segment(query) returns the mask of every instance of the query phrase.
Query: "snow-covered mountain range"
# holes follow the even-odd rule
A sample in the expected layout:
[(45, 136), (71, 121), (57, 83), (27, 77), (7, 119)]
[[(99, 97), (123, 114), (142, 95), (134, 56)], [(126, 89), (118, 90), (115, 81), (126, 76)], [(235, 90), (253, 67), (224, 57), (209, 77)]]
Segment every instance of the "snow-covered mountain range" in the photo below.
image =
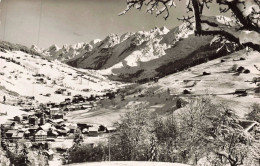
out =
[[(161, 77), (190, 67), (225, 55), (230, 52), (234, 51), (222, 46), (221, 41), (215, 42), (211, 42), (217, 38), (213, 36), (195, 36), (192, 28), (186, 23), (181, 24), (181, 25), (170, 30), (165, 27), (159, 28), (156, 27), (148, 31), (128, 32), (120, 36), (115, 34), (108, 35), (104, 40), (95, 39), (89, 43), (80, 43), (73, 45), (65, 45), (61, 48), (55, 45), (54, 45), (40, 52), (51, 59), (56, 59), (76, 68), (91, 69), (97, 70), (100, 74), (109, 76), (111, 79), (129, 82), (138, 81), (146, 81), (157, 76)], [(221, 16), (217, 16), (216, 21), (221, 24), (232, 23), (231, 19)], [(33, 47), (34, 50), (40, 50), (34, 47)]]

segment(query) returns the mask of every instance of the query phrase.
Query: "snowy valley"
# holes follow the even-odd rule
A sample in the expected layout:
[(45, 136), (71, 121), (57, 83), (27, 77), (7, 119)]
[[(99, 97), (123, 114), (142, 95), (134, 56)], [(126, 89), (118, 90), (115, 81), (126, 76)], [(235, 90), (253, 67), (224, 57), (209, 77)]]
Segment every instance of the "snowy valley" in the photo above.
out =
[[(50, 151), (46, 151), (50, 165), (58, 165), (70, 163), (66, 155), (75, 145), (78, 149), (82, 144), (77, 144), (78, 139), (88, 147), (99, 149), (100, 143), (110, 144), (112, 140), (123, 133), (116, 133), (120, 121), (128, 116), (130, 111), (137, 110), (145, 110), (155, 116), (159, 115), (164, 119), (174, 116), (178, 119), (195, 99), (209, 99), (214, 105), (232, 109), (236, 116), (237, 123), (250, 123), (249, 129), (260, 124), (245, 119), (255, 103), (260, 103), (260, 52), (251, 50), (218, 40), (218, 36), (196, 36), (186, 23), (169, 30), (165, 27), (159, 28), (155, 27), (149, 31), (127, 32), (121, 36), (113, 34), (109, 35), (103, 40), (96, 39), (88, 43), (80, 43), (73, 45), (65, 45), (60, 48), (55, 44), (46, 49), (39, 49), (36, 45), (30, 48), (5, 42), (0, 42), (0, 96), (3, 100), (0, 105), (0, 123), (5, 126), (4, 130), (10, 147), (14, 147), (17, 140), (26, 140), (31, 143), (48, 142), (51, 146)], [(100, 161), (110, 160), (110, 151), (105, 147), (103, 157)], [(219, 24), (225, 24), (232, 21), (222, 17), (215, 17)], [(134, 165), (136, 162), (114, 162), (120, 165)], [(136, 123), (144, 123), (139, 121), (133, 122), (131, 116), (127, 122), (135, 127)], [(242, 125), (241, 131), (249, 132), (248, 125)], [(190, 165), (193, 156), (184, 161)], [(151, 130), (140, 126), (143, 132)], [(104, 163), (92, 163), (92, 165), (101, 165)], [(166, 166), (171, 163), (159, 163)], [(16, 135), (23, 133), (21, 138)], [(140, 135), (144, 140), (147, 136)], [(150, 165), (151, 163), (138, 163)], [(134, 127), (134, 132), (138, 130)], [(115, 143), (115, 147), (119, 144)]]

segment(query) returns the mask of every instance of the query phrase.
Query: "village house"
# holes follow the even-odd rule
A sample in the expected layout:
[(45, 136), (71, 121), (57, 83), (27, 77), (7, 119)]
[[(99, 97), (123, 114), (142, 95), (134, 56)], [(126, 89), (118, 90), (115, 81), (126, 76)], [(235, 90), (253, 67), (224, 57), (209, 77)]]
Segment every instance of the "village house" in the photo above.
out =
[(21, 123), (21, 117), (19, 116), (15, 116), (14, 119), (14, 121), (18, 122), (16, 123)]
[(35, 83), (42, 84), (46, 84), (46, 80), (45, 82), (44, 78), (37, 78), (36, 80), (37, 82)]
[(54, 122), (52, 123), (58, 124), (62, 124), (60, 123), (64, 122), (64, 119), (55, 119), (50, 121)]
[(30, 131), (28, 130), (27, 129), (24, 133), (24, 137), (25, 139), (29, 139), (30, 137)]
[(48, 160), (53, 160), (54, 154), (54, 152), (50, 149), (46, 150), (42, 153), (48, 157)]
[(3, 125), (2, 123), (3, 126), (6, 130), (13, 129), (15, 128), (16, 124), (17, 123), (12, 121), (9, 121), (5, 122)]
[(73, 111), (76, 110), (76, 106), (74, 105), (68, 105), (67, 107), (69, 111)]
[(47, 132), (47, 136), (48, 138), (46, 139), (51, 138), (58, 138), (56, 137), (60, 134), (56, 133), (58, 132), (52, 129), (51, 127)]
[(52, 114), (52, 119), (63, 119), (64, 117), (65, 116), (61, 113), (57, 113), (53, 115)]
[(21, 117), (22, 115), (22, 120), (28, 120), (29, 115), (27, 114), (22, 114)]
[(74, 132), (75, 134), (77, 130), (77, 126), (76, 126), (71, 125), (67, 127), (71, 130), (69, 132), (74, 134)]
[(99, 127), (99, 131), (104, 132), (105, 132), (107, 127), (104, 125), (100, 125)]
[(38, 126), (30, 126), (32, 127), (28, 128), (28, 130), (30, 133), (30, 137), (33, 136), (34, 136), (34, 135), (37, 131), (38, 130)]
[(68, 132), (64, 129), (57, 129), (57, 134), (58, 132), (59, 136), (67, 136), (68, 134)]
[(40, 121), (39, 125), (44, 125), (46, 123), (46, 119), (47, 118), (44, 117), (40, 118)]
[(77, 123), (77, 126), (81, 131), (86, 128), (87, 129), (90, 127), (92, 127), (92, 125), (89, 125), (85, 123)]
[(70, 104), (71, 103), (71, 99), (70, 98), (66, 98), (65, 101), (65, 103)]
[(59, 112), (60, 109), (58, 108), (51, 108), (50, 110), (50, 114), (51, 116)]
[(44, 130), (39, 130), (39, 131), (35, 133), (34, 138), (34, 142), (42, 142), (46, 141), (47, 137), (47, 132), (43, 131)]
[(49, 108), (53, 108), (54, 107), (56, 103), (52, 102), (49, 102), (45, 105)]
[(106, 133), (109, 133), (116, 132), (116, 128), (114, 127), (106, 127)]
[(62, 111), (67, 112), (71, 111), (68, 109), (70, 108), (65, 107), (65, 109), (64, 107)]
[(97, 126), (93, 127), (90, 127), (88, 130), (88, 136), (98, 136), (99, 132), (99, 127), (95, 127)]
[(82, 104), (82, 109), (88, 109), (88, 110), (92, 109), (93, 106), (89, 104)]
[(72, 103), (75, 103), (84, 102), (87, 100), (81, 95), (75, 95), (74, 97), (73, 95)]
[(40, 126), (39, 129), (47, 132), (48, 131), (52, 128), (54, 128), (54, 127), (51, 123), (47, 123), (45, 124)]
[(18, 131), (16, 130), (8, 130), (5, 132), (6, 138), (7, 139), (10, 141), (12, 141), (12, 136)]
[(20, 140), (24, 138), (24, 132), (22, 131), (16, 131), (14, 134), (13, 132), (12, 139), (13, 142), (18, 142)]
[(79, 110), (83, 109), (82, 106), (82, 104), (78, 103), (79, 104), (74, 104), (75, 108), (75, 110)]
[(63, 91), (60, 89), (57, 90), (53, 93), (58, 94), (63, 94)]
[(58, 89), (53, 93), (60, 94), (62, 94), (67, 90), (65, 89), (60, 88)]
[(44, 117), (46, 117), (46, 115), (43, 111), (42, 113), (40, 110), (36, 112), (35, 111), (34, 115), (39, 118)]
[(245, 89), (236, 89), (234, 93), (235, 94), (237, 94), (241, 96), (246, 96), (247, 94), (247, 90)]
[(34, 125), (34, 126), (38, 125), (38, 117), (37, 117), (33, 115), (34, 116), (30, 116), (29, 119), (29, 123), (30, 125)]
[(63, 107), (67, 105), (68, 105), (65, 101), (64, 102), (60, 102), (59, 107)]

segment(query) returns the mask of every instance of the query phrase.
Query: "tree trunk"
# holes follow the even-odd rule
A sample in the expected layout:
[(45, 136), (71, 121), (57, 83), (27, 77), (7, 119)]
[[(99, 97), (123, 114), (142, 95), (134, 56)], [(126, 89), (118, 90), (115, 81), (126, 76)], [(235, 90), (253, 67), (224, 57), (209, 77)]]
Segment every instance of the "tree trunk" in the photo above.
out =
[(199, 4), (198, 0), (192, 0), (193, 12), (194, 12), (195, 20), (195, 35), (199, 34), (200, 36), (201, 32), (201, 24), (200, 13)]

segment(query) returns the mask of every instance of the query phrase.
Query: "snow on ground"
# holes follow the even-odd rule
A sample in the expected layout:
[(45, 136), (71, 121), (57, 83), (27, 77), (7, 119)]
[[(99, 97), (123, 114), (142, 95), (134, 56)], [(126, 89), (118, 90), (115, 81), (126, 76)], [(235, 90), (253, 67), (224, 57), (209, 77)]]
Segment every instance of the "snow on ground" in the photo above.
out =
[(189, 166), (186, 164), (174, 163), (158, 162), (153, 162), (137, 161), (113, 161), (109, 162), (93, 162), (83, 163), (69, 164), (69, 166), (86, 166), (84, 165), (93, 166)]
[[(219, 102), (228, 104), (230, 107), (236, 111), (238, 115), (243, 116), (247, 113), (250, 106), (254, 103), (260, 103), (259, 94), (255, 93), (255, 90), (258, 86), (252, 82), (254, 77), (259, 77), (260, 72), (253, 66), (260, 64), (260, 53), (256, 52), (250, 52), (247, 57), (245, 50), (241, 50), (243, 51), (236, 52), (228, 56), (207, 62), (193, 67), (188, 70), (176, 73), (165, 77), (159, 80), (159, 82), (150, 86), (157, 86), (161, 87), (161, 90), (166, 90), (169, 88), (172, 95), (178, 95), (182, 94), (185, 89), (189, 90), (193, 95), (200, 96), (206, 96), (208, 95), (215, 96), (216, 102), (219, 103)], [(241, 66), (251, 71), (247, 74), (244, 73), (238, 74), (234, 72), (228, 72), (233, 65)], [(235, 92), (236, 89), (246, 89), (249, 95), (241, 97), (237, 95), (230, 94)], [(207, 72), (211, 75), (203, 75), (203, 72)], [(241, 56), (246, 60), (239, 60)], [(226, 61), (221, 63), (221, 59), (223, 59)], [(143, 85), (148, 88), (147, 84)]]
[(19, 110), (22, 108), (16, 106), (12, 106), (3, 104), (0, 103), (0, 113), (7, 113), (7, 115), (4, 115), (0, 116), (0, 124), (2, 124), (9, 120), (9, 119), (13, 119), (14, 116), (19, 116), (23, 114), (30, 114), (30, 113), (23, 111)]
[[(174, 98), (174, 96), (188, 98), (193, 96), (200, 97), (212, 97), (214, 103), (218, 104), (222, 103), (227, 105), (235, 111), (241, 117), (248, 113), (250, 106), (254, 103), (260, 103), (259, 93), (255, 92), (257, 85), (252, 82), (254, 77), (259, 77), (260, 72), (253, 66), (260, 64), (260, 53), (256, 52), (250, 52), (248, 57), (245, 50), (242, 51), (236, 52), (230, 55), (207, 62), (190, 68), (190, 69), (173, 74), (160, 79), (157, 83), (151, 82), (138, 86), (135, 93), (127, 97), (125, 101), (121, 101), (116, 103), (117, 108), (107, 105), (102, 106), (96, 110), (94, 110), (87, 112), (83, 110), (70, 112), (67, 116), (69, 121), (74, 122), (78, 122), (94, 124), (100, 124), (111, 125), (119, 120), (121, 115), (127, 110), (135, 109), (134, 108), (136, 104), (140, 103), (149, 109), (156, 110), (157, 113), (166, 113), (170, 110), (175, 110), (175, 102), (165, 100), (168, 98)], [(247, 74), (243, 73), (239, 74), (229, 70), (236, 64), (237, 68), (241, 66), (251, 71)], [(240, 96), (233, 94), (236, 89), (246, 89), (249, 94), (246, 96)], [(191, 91), (192, 95), (183, 95), (184, 89)], [(168, 87), (170, 92), (171, 97), (167, 96)], [(141, 94), (144, 94), (144, 98), (136, 97)], [(203, 72), (207, 72), (211, 75), (203, 75)], [(240, 58), (245, 58), (245, 60), (240, 60)], [(139, 92), (138, 88), (141, 89), (141, 93)], [(220, 61), (224, 59), (224, 63)]]
[(116, 122), (120, 119), (120, 115), (124, 113), (125, 110), (122, 110), (114, 109), (111, 107), (109, 108), (99, 108), (98, 110), (94, 110), (89, 112), (87, 112), (84, 110), (82, 110), (70, 112), (66, 115), (66, 119), (67, 117), (68, 121), (78, 123), (85, 123), (95, 125), (102, 125), (113, 126), (114, 124), (114, 122)]
[[(0, 52), (0, 56), (6, 58), (10, 58), (21, 64), (14, 63), (8, 60), (0, 58), (0, 62), (1, 66), (0, 85), (10, 91), (16, 92), (22, 96), (34, 96), (37, 101), (44, 103), (51, 101), (60, 102), (70, 96), (53, 93), (60, 88), (64, 88), (71, 92), (71, 95), (81, 94), (82, 95), (89, 96), (92, 94), (104, 94), (108, 90), (115, 90), (121, 85), (117, 82), (110, 81), (106, 78), (99, 74), (93, 71), (83, 69), (79, 70), (61, 63), (57, 61), (54, 62), (48, 61), (40, 57), (35, 56), (27, 54), (19, 51), (9, 52), (6, 53)], [(49, 93), (51, 94), (50, 98), (43, 95)], [(35, 76), (35, 74), (44, 74), (44, 76)], [(43, 82), (40, 81), (36, 79), (43, 79)]]

